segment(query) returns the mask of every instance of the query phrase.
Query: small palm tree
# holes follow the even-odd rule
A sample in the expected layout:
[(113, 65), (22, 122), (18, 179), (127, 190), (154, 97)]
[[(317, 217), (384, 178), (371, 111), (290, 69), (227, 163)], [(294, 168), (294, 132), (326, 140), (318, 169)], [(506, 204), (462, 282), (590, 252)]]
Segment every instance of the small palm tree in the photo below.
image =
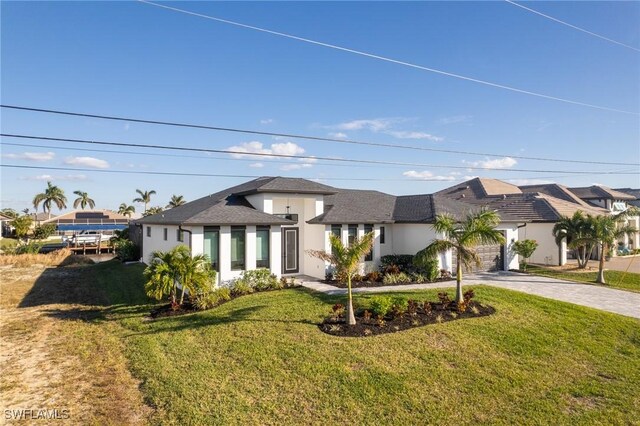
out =
[(321, 250), (308, 250), (307, 252), (310, 256), (315, 257), (330, 263), (340, 273), (347, 277), (348, 300), (347, 307), (347, 325), (355, 325), (356, 323), (353, 307), (351, 282), (353, 277), (358, 273), (358, 268), (364, 256), (371, 251), (374, 239), (374, 233), (370, 232), (359, 239), (357, 239), (350, 245), (345, 247), (339, 237), (333, 234), (330, 235), (331, 253)]
[(171, 199), (167, 205), (166, 208), (170, 209), (171, 208), (177, 207), (185, 204), (187, 202), (186, 201), (182, 195), (172, 195)]
[(478, 245), (499, 244), (505, 244), (505, 239), (501, 232), (494, 229), (501, 220), (495, 211), (483, 210), (479, 212), (468, 214), (464, 221), (458, 223), (451, 215), (438, 215), (433, 226), (436, 232), (443, 234), (444, 239), (436, 239), (424, 249), (416, 253), (416, 262), (423, 262), (434, 258), (439, 254), (452, 250), (456, 251), (457, 264), (456, 279), (456, 301), (460, 303), (463, 299), (462, 288), (462, 264), (469, 268), (473, 262), (480, 267), (481, 261), (475, 250)]
[(179, 273), (175, 259), (175, 253), (172, 251), (167, 252), (155, 251), (151, 255), (151, 260), (148, 267), (144, 271), (144, 277), (146, 278), (145, 289), (148, 296), (159, 300), (168, 295), (170, 298), (172, 307), (177, 308), (177, 286)]
[(121, 214), (130, 218), (135, 212), (135, 207), (132, 205), (128, 205), (125, 203), (121, 203), (118, 210), (118, 213)]
[(47, 187), (44, 192), (36, 195), (33, 200), (33, 204), (36, 211), (42, 202), (43, 207), (43, 211), (50, 216), (52, 204), (54, 204), (61, 210), (67, 207), (66, 202), (67, 200), (63, 190), (57, 186), (53, 185), (49, 180), (47, 183)]
[(176, 258), (178, 262), (177, 266), (179, 273), (179, 279), (182, 290), (179, 304), (182, 305), (184, 301), (185, 292), (194, 295), (199, 293), (211, 291), (213, 289), (213, 285), (216, 273), (211, 266), (211, 262), (208, 256), (203, 254), (192, 256), (187, 246), (181, 245), (173, 249), (178, 252)]
[(89, 197), (87, 192), (79, 191), (80, 190), (72, 192), (79, 197), (74, 201), (73, 206), (73, 207), (77, 209), (79, 205), (83, 211), (87, 205), (92, 209), (95, 207), (95, 201)]
[(151, 195), (157, 194), (155, 190), (147, 191), (143, 191), (139, 189), (136, 189), (136, 192), (141, 196), (134, 199), (133, 198), (133, 202), (142, 203), (144, 203), (144, 213), (145, 211), (146, 213), (148, 204), (151, 200)]
[(562, 217), (554, 226), (552, 230), (557, 245), (560, 246), (563, 240), (566, 240), (567, 246), (574, 251), (578, 263), (578, 267), (582, 269), (586, 268), (594, 247), (594, 241), (585, 237), (589, 235), (590, 231), (590, 226), (589, 221), (582, 211), (576, 211), (572, 217)]

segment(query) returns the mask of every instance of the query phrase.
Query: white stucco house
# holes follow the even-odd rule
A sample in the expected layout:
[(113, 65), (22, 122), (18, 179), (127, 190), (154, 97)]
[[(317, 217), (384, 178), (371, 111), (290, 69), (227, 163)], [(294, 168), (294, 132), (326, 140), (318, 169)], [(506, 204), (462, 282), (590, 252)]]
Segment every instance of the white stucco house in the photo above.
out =
[[(329, 265), (308, 255), (305, 250), (330, 250), (329, 237), (331, 233), (339, 235), (345, 243), (368, 232), (375, 232), (374, 248), (361, 265), (362, 273), (377, 268), (381, 257), (390, 254), (414, 254), (439, 236), (431, 226), (437, 214), (447, 213), (460, 218), (470, 212), (484, 208), (496, 209), (502, 220), (497, 229), (504, 233), (507, 244), (478, 248), (484, 265), (479, 270), (505, 270), (517, 268), (519, 260), (510, 248), (512, 243), (522, 238), (537, 239), (540, 245), (531, 261), (539, 263), (562, 264), (566, 259), (566, 247), (558, 247), (551, 233), (555, 221), (578, 210), (591, 214), (604, 214), (606, 210), (583, 201), (571, 193), (555, 194), (556, 188), (518, 187), (498, 180), (477, 178), (432, 194), (397, 196), (370, 190), (341, 189), (299, 178), (263, 177), (224, 190), (157, 214), (134, 221), (134, 225), (142, 227), (142, 260), (148, 262), (153, 251), (170, 249), (179, 244), (188, 245), (193, 254), (208, 254), (221, 283), (237, 278), (245, 270), (267, 267), (278, 276), (306, 275), (323, 279)], [(440, 268), (454, 270), (452, 252), (439, 256)], [(566, 188), (558, 186), (561, 192), (568, 192)]]

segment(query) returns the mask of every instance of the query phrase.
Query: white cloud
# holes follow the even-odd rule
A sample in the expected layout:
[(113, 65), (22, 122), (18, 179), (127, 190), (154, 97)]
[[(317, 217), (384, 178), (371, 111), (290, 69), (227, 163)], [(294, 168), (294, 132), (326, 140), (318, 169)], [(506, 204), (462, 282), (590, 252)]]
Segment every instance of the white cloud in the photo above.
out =
[(258, 162), (257, 163), (253, 163), (249, 165), (249, 167), (254, 168), (263, 168), (265, 164)]
[(49, 181), (82, 181), (87, 180), (87, 176), (82, 174), (53, 175), (43, 174), (42, 175), (30, 176), (19, 178), (22, 180)]
[(55, 156), (55, 152), (25, 152), (21, 154), (4, 154), (3, 157), (13, 159), (17, 159), (30, 161), (43, 162), (52, 160)]
[(328, 135), (329, 137), (337, 139), (347, 139), (348, 137), (348, 135), (342, 132), (330, 132)]
[(444, 181), (452, 181), (456, 179), (454, 176), (441, 176), (435, 175), (431, 172), (426, 170), (421, 172), (412, 170), (404, 172), (403, 171), (403, 175), (412, 178), (421, 180)]
[(274, 122), (274, 120), (270, 118), (266, 119), (262, 119), (260, 120), (260, 124), (270, 124)]
[(305, 150), (298, 145), (292, 142), (286, 142), (284, 143), (277, 143), (271, 145), (271, 150), (273, 154), (282, 155), (300, 155), (304, 154)]
[(65, 164), (78, 166), (93, 167), (91, 168), (105, 169), (110, 167), (107, 161), (92, 157), (68, 157), (64, 162)]
[(540, 179), (510, 179), (507, 181), (517, 186), (532, 185), (543, 184), (547, 184), (552, 183), (552, 181)]
[(373, 132), (378, 132), (387, 129), (395, 122), (399, 119), (381, 118), (378, 119), (372, 119), (354, 120), (347, 122), (341, 123), (331, 127), (341, 130), (358, 130), (367, 129)]
[(389, 130), (384, 132), (385, 133), (390, 135), (396, 138), (403, 139), (417, 139), (430, 140), (435, 142), (439, 142), (444, 140), (444, 138), (435, 136), (424, 132), (412, 131), (395, 131)]
[(437, 120), (436, 123), (440, 125), (461, 124), (467, 124), (472, 122), (473, 116), (469, 115), (458, 115), (454, 116), (444, 117)]
[(469, 161), (463, 160), (463, 163), (467, 164), (473, 167), (476, 167), (492, 169), (505, 169), (510, 168), (517, 164), (517, 162), (514, 158), (510, 157), (503, 157), (505, 158), (493, 159), (492, 160), (488, 159), (479, 161)]
[(301, 164), (291, 164), (285, 165), (280, 167), (280, 170), (286, 171), (297, 170), (305, 168), (311, 168), (313, 164), (307, 163), (303, 163)]

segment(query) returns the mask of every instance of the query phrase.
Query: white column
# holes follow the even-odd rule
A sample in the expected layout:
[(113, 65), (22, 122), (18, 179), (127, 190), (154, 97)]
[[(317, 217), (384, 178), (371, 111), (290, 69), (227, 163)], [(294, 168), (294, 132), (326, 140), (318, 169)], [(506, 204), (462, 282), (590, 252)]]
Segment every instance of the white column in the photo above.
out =
[(346, 246), (348, 245), (348, 225), (343, 224), (342, 227), (341, 237), (343, 245)]
[(272, 273), (279, 277), (281, 276), (282, 271), (282, 267), (281, 226), (279, 225), (271, 225), (269, 244), (270, 244), (270, 268)]
[(560, 246), (560, 253), (559, 265), (562, 266), (566, 264), (567, 262), (567, 245), (566, 238), (561, 241)]
[(245, 245), (246, 251), (245, 255), (246, 267), (245, 265), (246, 270), (251, 270), (256, 269), (256, 226), (246, 226), (246, 241)]
[(220, 226), (220, 245), (219, 249), (220, 265), (220, 281), (222, 282), (231, 279), (231, 226)]
[(196, 255), (203, 254), (204, 250), (204, 234), (203, 236), (204, 228), (201, 226), (194, 226), (192, 227), (183, 227), (183, 229), (190, 230), (191, 233), (187, 232), (183, 232), (183, 240), (182, 244), (186, 245), (191, 248), (192, 255)]
[(378, 224), (374, 225), (374, 236), (373, 257), (373, 261), (377, 268), (380, 264), (381, 255), (380, 232), (380, 226), (381, 225)]
[(263, 199), (263, 210), (264, 212), (269, 214), (273, 214), (273, 198), (265, 195)]

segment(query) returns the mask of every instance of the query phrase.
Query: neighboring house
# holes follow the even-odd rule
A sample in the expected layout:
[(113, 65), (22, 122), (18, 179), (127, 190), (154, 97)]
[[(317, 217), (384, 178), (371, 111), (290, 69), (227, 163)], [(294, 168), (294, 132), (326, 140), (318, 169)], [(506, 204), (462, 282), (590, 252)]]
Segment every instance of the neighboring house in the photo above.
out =
[(9, 222), (13, 220), (13, 219), (1, 213), (0, 214), (0, 239), (11, 234), (11, 228), (9, 224)]
[[(298, 178), (264, 177), (210, 195), (161, 213), (143, 218), (134, 222), (142, 227), (142, 258), (148, 262), (153, 251), (170, 249), (179, 244), (188, 245), (194, 254), (203, 253), (209, 255), (221, 281), (228, 281), (240, 275), (243, 270), (266, 267), (277, 275), (303, 274), (323, 279), (329, 265), (306, 254), (305, 250), (318, 249), (330, 250), (329, 235), (333, 233), (340, 236), (345, 243), (368, 232), (374, 232), (375, 240), (372, 253), (366, 257), (361, 269), (363, 273), (378, 266), (381, 256), (389, 254), (414, 254), (440, 236), (432, 229), (436, 214), (447, 213), (460, 217), (483, 207), (431, 194), (398, 197), (375, 191), (340, 189)], [(504, 270), (517, 267), (518, 259), (509, 249), (500, 245), (481, 248), (484, 270), (499, 269)], [(510, 242), (518, 239), (518, 227), (527, 222), (507, 213), (501, 213), (502, 221), (498, 227)], [(440, 266), (450, 270), (455, 267), (452, 261), (452, 253), (446, 253), (439, 258)]]
[(56, 224), (56, 234), (62, 236), (70, 236), (85, 231), (97, 231), (106, 234), (110, 234), (117, 230), (121, 230), (129, 226), (129, 219), (125, 216), (110, 210), (76, 210), (71, 212), (42, 221), (41, 224)]

